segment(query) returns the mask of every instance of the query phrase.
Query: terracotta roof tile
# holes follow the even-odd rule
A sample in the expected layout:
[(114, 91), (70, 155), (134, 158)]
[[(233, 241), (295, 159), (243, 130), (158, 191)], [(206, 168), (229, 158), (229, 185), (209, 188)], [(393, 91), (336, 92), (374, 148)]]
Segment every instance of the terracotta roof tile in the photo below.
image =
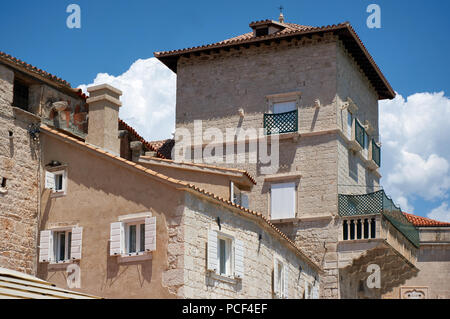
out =
[[(131, 135), (132, 135), (139, 141), (143, 143), (143, 144), (148, 150), (156, 152), (158, 157), (165, 159), (167, 155), (165, 151), (160, 152), (162, 151), (160, 149), (162, 145), (158, 144), (155, 142), (149, 142), (142, 137), (142, 136), (138, 134), (136, 130), (121, 119), (119, 119), (119, 129), (128, 131)], [(161, 142), (163, 141), (158, 141)]]
[(414, 226), (421, 227), (450, 227), (450, 223), (448, 222), (443, 222), (424, 217), (406, 213), (403, 213), (407, 218), (409, 222), (411, 222)]
[(316, 34), (320, 34), (326, 32), (332, 32), (339, 35), (340, 39), (345, 43), (347, 49), (353, 56), (374, 86), (378, 93), (380, 99), (396, 97), (394, 91), (369, 53), (359, 37), (348, 21), (343, 23), (317, 27), (305, 26), (292, 23), (281, 23), (286, 27), (282, 30), (271, 34), (255, 37), (251, 31), (247, 33), (215, 43), (182, 49), (158, 52), (154, 52), (154, 55), (176, 73), (177, 59), (180, 55), (205, 51), (239, 45), (248, 44), (256, 44), (256, 43), (300, 36)]
[[(249, 173), (245, 170), (227, 167), (217, 166), (206, 164), (187, 162), (179, 162), (179, 164), (203, 168), (207, 168), (219, 170), (224, 171), (235, 172), (240, 173), (246, 176), (252, 183), (256, 185), (257, 183), (254, 177)], [(162, 162), (171, 163), (178, 163), (171, 159), (158, 158), (152, 157), (151, 160), (154, 160)], [(143, 158), (147, 158), (144, 155)]]
[(44, 77), (50, 80), (71, 88), (70, 83), (58, 77), (38, 68), (27, 63), (4, 52), (0, 51), (0, 61), (3, 60), (4, 62), (8, 62), (16, 66), (23, 68), (36, 74)]

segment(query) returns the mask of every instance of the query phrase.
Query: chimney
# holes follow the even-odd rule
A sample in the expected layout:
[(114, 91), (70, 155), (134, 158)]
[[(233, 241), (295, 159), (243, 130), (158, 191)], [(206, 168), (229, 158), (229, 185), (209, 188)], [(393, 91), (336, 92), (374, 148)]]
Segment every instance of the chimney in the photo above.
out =
[(100, 147), (116, 155), (120, 155), (120, 140), (118, 134), (118, 120), (119, 108), (121, 105), (120, 98), (122, 92), (108, 84), (100, 84), (102, 85), (92, 86), (87, 89), (90, 95), (86, 102), (89, 104), (88, 123), (88, 133), (86, 139), (87, 143)]

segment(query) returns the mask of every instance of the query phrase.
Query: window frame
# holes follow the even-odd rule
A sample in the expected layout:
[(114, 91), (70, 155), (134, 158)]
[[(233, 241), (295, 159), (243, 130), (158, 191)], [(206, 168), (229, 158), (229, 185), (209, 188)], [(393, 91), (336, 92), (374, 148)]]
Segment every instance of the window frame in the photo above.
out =
[[(145, 219), (137, 221), (123, 221), (124, 225), (124, 244), (125, 254), (128, 255), (132, 254), (136, 255), (137, 254), (141, 254), (145, 252)], [(132, 226), (136, 226), (135, 241), (135, 250), (134, 252), (130, 252), (130, 227)], [(144, 247), (141, 247), (142, 243), (142, 237), (140, 236), (144, 236), (144, 244), (143, 242)], [(143, 224), (144, 228), (143, 226), (143, 233), (141, 228)]]
[[(52, 169), (52, 168), (47, 167), (45, 171), (50, 173), (53, 174), (54, 184), (54, 189), (52, 189), (51, 194), (52, 197), (63, 196), (67, 194), (67, 167), (56, 167)], [(56, 184), (57, 186), (56, 177), (60, 175), (61, 175), (61, 189), (56, 190)]]
[[(71, 254), (72, 256), (71, 250), (72, 232), (72, 228), (68, 229), (64, 228), (66, 229), (56, 229), (52, 230), (53, 242), (53, 246), (52, 259), (54, 263), (65, 263), (71, 261)], [(61, 242), (60, 237), (64, 232), (64, 259), (60, 259), (61, 247)]]
[[(229, 278), (234, 277), (234, 237), (230, 235), (223, 233), (219, 231), (215, 231), (217, 232), (217, 267), (216, 274), (220, 276), (227, 277)], [(221, 247), (220, 242), (221, 240), (225, 242), (225, 250), (226, 248), (225, 254), (226, 258), (225, 263), (225, 273), (221, 273)]]
[(288, 284), (284, 281), (286, 280), (286, 276), (285, 272), (288, 271), (287, 266), (287, 265), (280, 256), (278, 256), (278, 255), (274, 257), (274, 264), (273, 272), (274, 270), (273, 282), (273, 288), (272, 286), (274, 298), (283, 299), (288, 298), (285, 294), (285, 286)]

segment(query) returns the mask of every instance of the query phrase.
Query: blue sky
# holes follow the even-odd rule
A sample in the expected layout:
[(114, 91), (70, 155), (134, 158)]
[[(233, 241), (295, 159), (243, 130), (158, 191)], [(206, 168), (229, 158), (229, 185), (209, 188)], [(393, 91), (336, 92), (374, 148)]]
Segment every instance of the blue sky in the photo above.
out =
[[(285, 0), (267, 1), (172, 1), (76, 0), (32, 1), (4, 1), (0, 15), (0, 28), (1, 50), (67, 80), (75, 87), (103, 81), (114, 83), (129, 95), (123, 97), (124, 105), (121, 117), (129, 122), (148, 139), (158, 139), (170, 136), (173, 125), (175, 75), (152, 59), (153, 52), (189, 47), (223, 40), (249, 31), (248, 23), (267, 18), (277, 19), (282, 4), (286, 22), (317, 26), (326, 25), (349, 21), (396, 92), (401, 95), (393, 101), (381, 103), (381, 121), (383, 149), (382, 183), (402, 207), (419, 215), (427, 215), (438, 209), (431, 217), (450, 218), (450, 151), (444, 150), (449, 146), (450, 126), (449, 78), (450, 62), (449, 58), (450, 1), (444, 0), (401, 0), (289, 1)], [(81, 7), (81, 29), (66, 28), (66, 7), (73, 2)], [(366, 27), (367, 7), (371, 2), (381, 6), (381, 29), (370, 29)], [(415, 125), (425, 117), (427, 125)], [(398, 130), (396, 123), (406, 123)]]
[[(425, 91), (442, 91), (449, 92), (448, 73), (450, 61), (447, 57), (450, 47), (448, 32), (450, 28), (450, 2), (445, 0), (439, 1), (400, 0), (392, 1), (381, 0), (311, 1), (288, 1), (284, 0), (266, 1), (174, 1), (110, 0), (32, 1), (4, 1), (0, 15), (1, 50), (40, 67), (65, 79), (75, 86), (90, 80), (100, 71), (115, 75), (121, 74), (138, 58), (152, 57), (153, 52), (187, 47), (222, 40), (248, 31), (248, 23), (255, 20), (278, 17), (278, 6), (283, 4), (286, 21), (315, 26), (350, 21), (395, 90), (404, 95)], [(68, 15), (65, 9), (69, 3), (79, 4), (82, 11), (82, 29), (67, 29), (65, 22)], [(382, 29), (368, 29), (365, 24), (367, 16), (366, 8), (371, 2), (381, 6)]]

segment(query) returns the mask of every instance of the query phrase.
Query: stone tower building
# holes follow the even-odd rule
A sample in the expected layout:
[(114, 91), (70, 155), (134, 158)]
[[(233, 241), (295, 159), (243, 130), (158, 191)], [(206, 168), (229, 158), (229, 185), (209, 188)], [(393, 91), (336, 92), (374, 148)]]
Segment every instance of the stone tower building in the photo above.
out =
[(78, 90), (71, 88), (69, 83), (0, 51), (0, 186), (0, 266), (34, 275), (37, 268), (37, 248), (40, 195), (39, 191), (41, 151), (39, 135), (41, 121), (50, 122), (57, 127), (63, 127), (70, 132), (83, 132), (87, 124), (86, 117), (85, 103)]
[[(262, 161), (252, 162), (250, 146), (244, 150), (246, 161), (230, 163), (220, 158), (218, 165), (227, 165), (246, 170), (256, 178), (257, 183), (251, 192), (247, 194), (249, 208), (264, 214), (321, 265), (325, 271), (321, 285), (321, 298), (378, 297), (416, 272), (414, 264), (417, 250), (412, 241), (397, 225), (404, 225), (414, 233), (414, 228), (393, 208), (392, 219), (385, 215), (387, 206), (395, 207), (380, 189), (380, 151), (378, 117), (378, 100), (394, 98), (395, 93), (349, 23), (323, 27), (312, 27), (272, 20), (265, 20), (250, 23), (251, 32), (216, 43), (192, 48), (163, 52), (155, 52), (155, 56), (177, 74), (176, 131), (188, 129), (194, 137), (193, 148), (199, 147), (199, 131), (195, 129), (195, 121), (201, 120), (203, 130), (217, 128), (223, 133), (230, 128), (240, 132), (263, 127), (268, 135), (279, 138), (279, 165), (275, 172), (264, 174)], [(372, 291), (363, 285), (367, 268), (377, 257), (382, 276), (382, 285)], [(212, 141), (202, 137), (201, 148)], [(373, 209), (363, 209), (368, 202)]]

